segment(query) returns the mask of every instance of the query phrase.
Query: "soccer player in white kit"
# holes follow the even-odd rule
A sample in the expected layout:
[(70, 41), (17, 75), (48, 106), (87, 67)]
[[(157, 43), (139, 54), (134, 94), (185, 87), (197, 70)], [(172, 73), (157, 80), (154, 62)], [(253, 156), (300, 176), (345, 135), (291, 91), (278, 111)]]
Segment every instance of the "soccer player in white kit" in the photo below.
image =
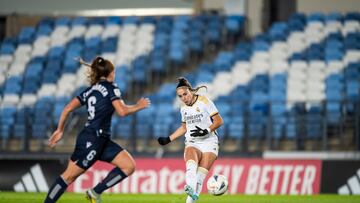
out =
[(181, 113), (182, 123), (180, 127), (168, 137), (159, 137), (158, 141), (160, 145), (165, 145), (185, 134), (185, 144), (184, 157), (186, 164), (186, 177), (185, 193), (188, 195), (186, 203), (193, 203), (199, 198), (204, 180), (208, 172), (216, 159), (218, 155), (219, 144), (216, 129), (220, 127), (223, 123), (223, 120), (213, 102), (204, 96), (196, 94), (199, 89), (203, 86), (193, 89), (190, 83), (184, 78), (179, 78), (176, 90), (177, 95), (185, 105), (181, 107)]

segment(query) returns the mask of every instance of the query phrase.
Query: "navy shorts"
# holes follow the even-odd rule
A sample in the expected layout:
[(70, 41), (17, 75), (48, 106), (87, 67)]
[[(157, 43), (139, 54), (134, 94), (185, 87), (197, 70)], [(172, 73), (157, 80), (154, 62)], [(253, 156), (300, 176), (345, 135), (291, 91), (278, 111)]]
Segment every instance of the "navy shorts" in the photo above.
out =
[(104, 161), (109, 163), (115, 158), (117, 154), (123, 150), (121, 146), (114, 142), (110, 139), (110, 135), (102, 134), (95, 130), (85, 129), (79, 133), (76, 141), (76, 145), (73, 153), (71, 156), (71, 160), (77, 164), (77, 165), (85, 170), (89, 168), (98, 160)]

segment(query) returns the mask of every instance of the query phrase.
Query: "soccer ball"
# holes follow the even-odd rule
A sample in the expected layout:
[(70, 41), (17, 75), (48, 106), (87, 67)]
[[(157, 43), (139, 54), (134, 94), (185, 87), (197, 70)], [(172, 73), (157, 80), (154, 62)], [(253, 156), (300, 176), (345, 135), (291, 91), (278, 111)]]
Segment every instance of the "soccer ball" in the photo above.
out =
[(208, 179), (207, 184), (207, 188), (209, 193), (213, 195), (218, 196), (223, 194), (227, 191), (228, 187), (228, 182), (227, 178), (223, 175), (219, 175), (215, 174)]

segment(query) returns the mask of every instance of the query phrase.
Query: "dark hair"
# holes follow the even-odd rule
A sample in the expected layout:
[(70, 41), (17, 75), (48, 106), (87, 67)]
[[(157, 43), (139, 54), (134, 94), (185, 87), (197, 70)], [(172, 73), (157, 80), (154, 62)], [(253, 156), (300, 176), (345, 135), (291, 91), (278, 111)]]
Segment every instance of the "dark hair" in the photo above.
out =
[(182, 77), (178, 78), (178, 84), (176, 88), (177, 90), (177, 88), (186, 87), (192, 92), (195, 93), (201, 88), (206, 88), (207, 90), (207, 87), (203, 85), (195, 88), (192, 88), (191, 84), (189, 82), (186, 78)]
[(101, 77), (108, 77), (110, 73), (114, 70), (114, 66), (110, 61), (103, 58), (99, 56), (98, 56), (92, 61), (91, 65), (85, 62), (81, 59), (79, 59), (79, 61), (80, 63), (89, 67), (90, 67), (90, 70), (88, 74), (88, 78), (90, 82), (91, 85), (93, 85), (100, 81)]

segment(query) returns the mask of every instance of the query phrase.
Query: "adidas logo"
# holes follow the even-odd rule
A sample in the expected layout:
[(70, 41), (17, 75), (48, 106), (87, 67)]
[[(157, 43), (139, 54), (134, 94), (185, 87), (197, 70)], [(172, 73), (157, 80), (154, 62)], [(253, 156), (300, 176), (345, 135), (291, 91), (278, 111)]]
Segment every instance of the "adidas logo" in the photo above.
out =
[(342, 186), (338, 189), (338, 194), (343, 195), (352, 195), (350, 194), (359, 195), (360, 193), (360, 169), (358, 169), (357, 173), (351, 177), (347, 180), (347, 184), (346, 184)]
[(47, 192), (49, 188), (46, 181), (40, 166), (38, 163), (30, 168), (30, 172), (27, 173), (22, 176), (20, 181), (16, 183), (13, 187), (15, 192)]

